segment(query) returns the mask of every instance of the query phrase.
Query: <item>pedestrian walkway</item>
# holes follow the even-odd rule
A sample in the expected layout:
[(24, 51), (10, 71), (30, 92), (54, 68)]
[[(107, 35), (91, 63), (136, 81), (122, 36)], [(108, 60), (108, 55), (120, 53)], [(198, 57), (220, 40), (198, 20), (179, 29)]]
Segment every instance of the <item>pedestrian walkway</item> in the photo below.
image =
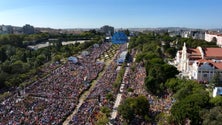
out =
[[(118, 107), (120, 104), (122, 100), (122, 93), (125, 85), (125, 81), (127, 74), (129, 71), (129, 67), (126, 67), (126, 68), (122, 81), (121, 86), (119, 90), (119, 93), (117, 95), (113, 108), (111, 115), (110, 120), (116, 119), (118, 112)], [(109, 122), (109, 125), (111, 125), (113, 124)]]
[(115, 119), (117, 115), (117, 109), (120, 104), (120, 103), (122, 99), (122, 94), (118, 94), (114, 105), (113, 110), (111, 114), (111, 119)]

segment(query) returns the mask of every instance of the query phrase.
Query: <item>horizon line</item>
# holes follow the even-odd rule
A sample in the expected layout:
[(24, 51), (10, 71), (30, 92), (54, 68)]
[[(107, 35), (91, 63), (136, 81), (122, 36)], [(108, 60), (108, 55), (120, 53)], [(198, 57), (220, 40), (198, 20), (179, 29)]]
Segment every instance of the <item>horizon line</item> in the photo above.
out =
[[(196, 29), (209, 30), (222, 29), (222, 27), (212, 28), (202, 28), (192, 27), (176, 26), (170, 26), (154, 27), (138, 27), (140, 26), (136, 27), (116, 27), (116, 28), (115, 27), (111, 25), (103, 25), (99, 27), (79, 27), (71, 28), (73, 27), (68, 28), (64, 27), (65, 28), (57, 27), (58, 28), (54, 27), (49, 27), (39, 26), (35, 26), (31, 24), (27, 24), (33, 26), (35, 28), (43, 28), (48, 29), (46, 28), (58, 30), (63, 29), (63, 30), (74, 29), (99, 29), (104, 26), (109, 26), (114, 27), (115, 29), (158, 29), (171, 28), (178, 28), (183, 29), (181, 28), (190, 29)], [(25, 23), (23, 26), (22, 26), (7, 24), (1, 24), (2, 27), (2, 25), (7, 26), (18, 27), (22, 27), (26, 25)]]

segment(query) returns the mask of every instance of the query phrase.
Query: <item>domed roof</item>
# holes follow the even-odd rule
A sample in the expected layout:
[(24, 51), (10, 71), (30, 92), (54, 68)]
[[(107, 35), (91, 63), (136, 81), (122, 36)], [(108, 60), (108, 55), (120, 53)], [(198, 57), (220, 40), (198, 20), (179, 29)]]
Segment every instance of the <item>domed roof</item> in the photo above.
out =
[(128, 39), (127, 35), (123, 32), (118, 32), (114, 33), (114, 35), (112, 37), (112, 43), (117, 44), (122, 44), (127, 42), (128, 40)]
[(68, 58), (68, 61), (71, 61), (73, 63), (77, 63), (78, 61), (79, 60), (75, 57), (71, 56)]
[(100, 47), (99, 46), (99, 44), (94, 44), (93, 46), (96, 48)]
[(86, 51), (82, 51), (81, 55), (84, 56), (88, 56), (90, 53), (89, 52), (85, 50)]

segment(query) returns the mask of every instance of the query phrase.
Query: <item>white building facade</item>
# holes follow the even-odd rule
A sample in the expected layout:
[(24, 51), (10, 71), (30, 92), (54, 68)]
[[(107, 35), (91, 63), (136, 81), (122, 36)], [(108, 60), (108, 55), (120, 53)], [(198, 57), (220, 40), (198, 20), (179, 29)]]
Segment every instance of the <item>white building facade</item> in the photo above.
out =
[(184, 44), (183, 49), (177, 52), (175, 59), (175, 65), (179, 71), (181, 71), (184, 76), (186, 76), (190, 79), (194, 79), (195, 80), (204, 82), (211, 81), (217, 73), (219, 74), (220, 80), (222, 80), (222, 48), (204, 48), (204, 49), (200, 47), (194, 48), (188, 48), (187, 49), (186, 44)]
[(215, 39), (216, 40), (216, 44), (221, 47), (222, 47), (222, 34), (216, 33), (211, 33), (213, 32), (209, 33), (211, 32), (206, 32), (205, 35), (205, 41), (211, 42)]

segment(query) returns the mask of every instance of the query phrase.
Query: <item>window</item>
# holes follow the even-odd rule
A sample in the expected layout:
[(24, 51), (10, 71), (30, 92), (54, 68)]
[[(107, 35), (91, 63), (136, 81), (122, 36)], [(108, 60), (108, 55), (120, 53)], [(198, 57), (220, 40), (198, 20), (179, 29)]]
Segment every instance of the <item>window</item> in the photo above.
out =
[(203, 73), (209, 73), (209, 71), (203, 71)]

